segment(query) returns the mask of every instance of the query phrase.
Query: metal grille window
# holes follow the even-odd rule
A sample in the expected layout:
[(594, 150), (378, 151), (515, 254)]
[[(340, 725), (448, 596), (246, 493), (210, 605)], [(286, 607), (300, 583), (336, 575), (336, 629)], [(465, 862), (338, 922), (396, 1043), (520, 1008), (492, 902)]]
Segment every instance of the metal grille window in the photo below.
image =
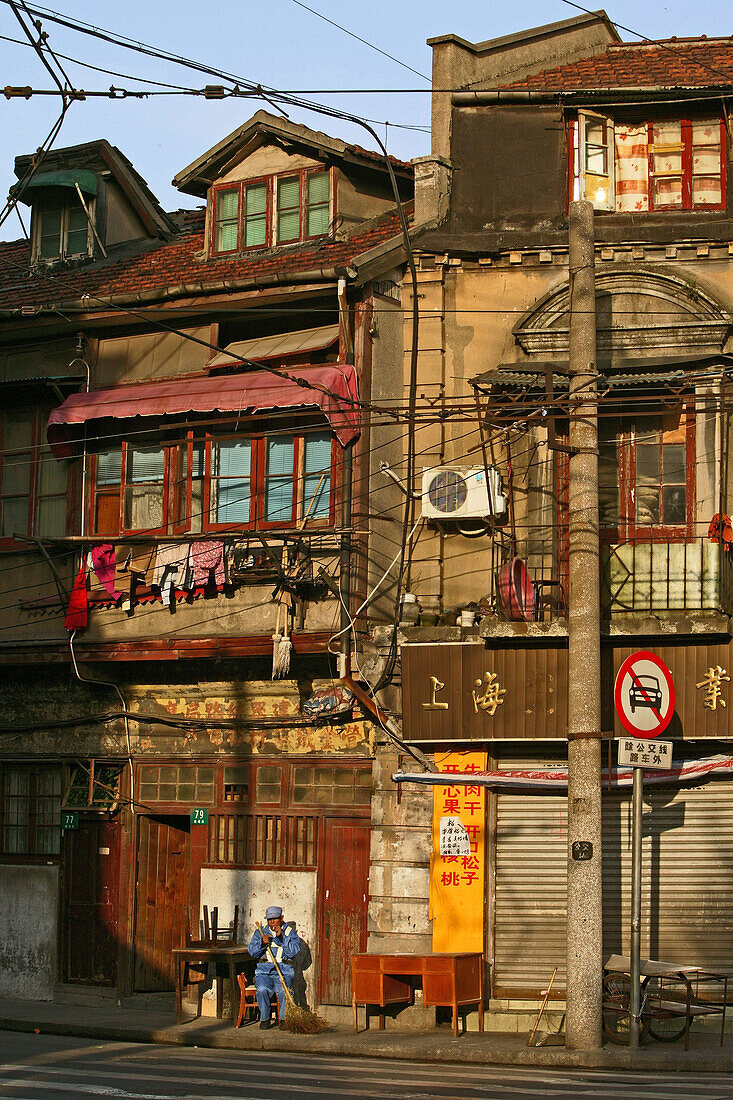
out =
[(57, 855), (60, 850), (60, 825), (62, 785), (60, 766), (4, 765), (0, 771), (0, 854), (10, 856), (38, 856)]
[(368, 805), (371, 799), (372, 787), (372, 776), (371, 767), (346, 768), (339, 766), (308, 765), (302, 766), (294, 766), (293, 787), (293, 802), (301, 804), (330, 805)]
[(183, 802), (189, 804), (195, 802), (212, 803), (214, 795), (214, 767), (193, 767), (185, 765), (141, 765), (139, 771), (139, 795), (142, 802)]
[(212, 864), (236, 865), (245, 867), (314, 868), (317, 861), (317, 840), (318, 818), (310, 816), (292, 816), (276, 814), (254, 814), (210, 814), (208, 862)]

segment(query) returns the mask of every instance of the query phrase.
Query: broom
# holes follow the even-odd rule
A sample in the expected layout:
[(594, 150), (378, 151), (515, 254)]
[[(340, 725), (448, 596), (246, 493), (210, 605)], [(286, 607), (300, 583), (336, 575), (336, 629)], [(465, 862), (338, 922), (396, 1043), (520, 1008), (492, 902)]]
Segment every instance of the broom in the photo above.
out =
[[(296, 1004), (288, 987), (268, 942), (265, 948), (269, 958), (276, 970), (282, 985), (286, 1000), (286, 1010), (285, 1021), (280, 1025), (284, 1030), (304, 1034), (315, 1034), (327, 1029), (328, 1025), (321, 1017), (307, 1009), (301, 1007)], [(257, 927), (261, 935), (264, 935), (261, 925), (257, 921)]]

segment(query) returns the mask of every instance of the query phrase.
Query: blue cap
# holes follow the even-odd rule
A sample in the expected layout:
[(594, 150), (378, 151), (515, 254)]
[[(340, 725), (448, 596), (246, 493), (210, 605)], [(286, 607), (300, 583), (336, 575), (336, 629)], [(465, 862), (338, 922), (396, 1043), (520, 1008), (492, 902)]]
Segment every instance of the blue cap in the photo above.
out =
[(278, 906), (271, 906), (266, 909), (265, 916), (268, 921), (271, 919), (281, 918), (283, 913), (282, 908)]

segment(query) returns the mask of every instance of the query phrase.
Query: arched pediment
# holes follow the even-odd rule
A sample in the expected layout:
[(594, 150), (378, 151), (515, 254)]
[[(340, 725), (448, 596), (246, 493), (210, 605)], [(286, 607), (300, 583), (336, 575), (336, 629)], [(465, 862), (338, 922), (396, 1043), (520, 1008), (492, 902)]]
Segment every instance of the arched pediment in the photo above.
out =
[[(720, 352), (733, 322), (733, 318), (705, 292), (677, 276), (638, 270), (603, 272), (596, 277), (597, 345), (599, 354), (611, 355), (615, 352), (625, 357), (648, 354), (661, 349), (676, 349), (675, 355), (688, 350)], [(527, 354), (569, 353), (570, 286), (566, 281), (542, 298), (523, 316), (513, 330), (517, 340)]]

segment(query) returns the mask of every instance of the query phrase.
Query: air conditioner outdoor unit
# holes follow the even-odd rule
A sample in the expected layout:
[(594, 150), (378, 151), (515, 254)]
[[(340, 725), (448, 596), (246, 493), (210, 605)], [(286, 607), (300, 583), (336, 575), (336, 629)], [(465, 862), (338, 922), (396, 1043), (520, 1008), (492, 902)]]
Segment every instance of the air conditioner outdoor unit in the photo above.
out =
[(488, 488), (485, 467), (450, 466), (446, 467), (434, 467), (423, 471), (422, 494), (422, 516), (427, 519), (447, 521), (459, 521), (467, 519), (489, 519), (493, 516), (500, 516), (506, 512), (506, 500), (501, 491), (501, 476), (494, 467), (489, 468)]

